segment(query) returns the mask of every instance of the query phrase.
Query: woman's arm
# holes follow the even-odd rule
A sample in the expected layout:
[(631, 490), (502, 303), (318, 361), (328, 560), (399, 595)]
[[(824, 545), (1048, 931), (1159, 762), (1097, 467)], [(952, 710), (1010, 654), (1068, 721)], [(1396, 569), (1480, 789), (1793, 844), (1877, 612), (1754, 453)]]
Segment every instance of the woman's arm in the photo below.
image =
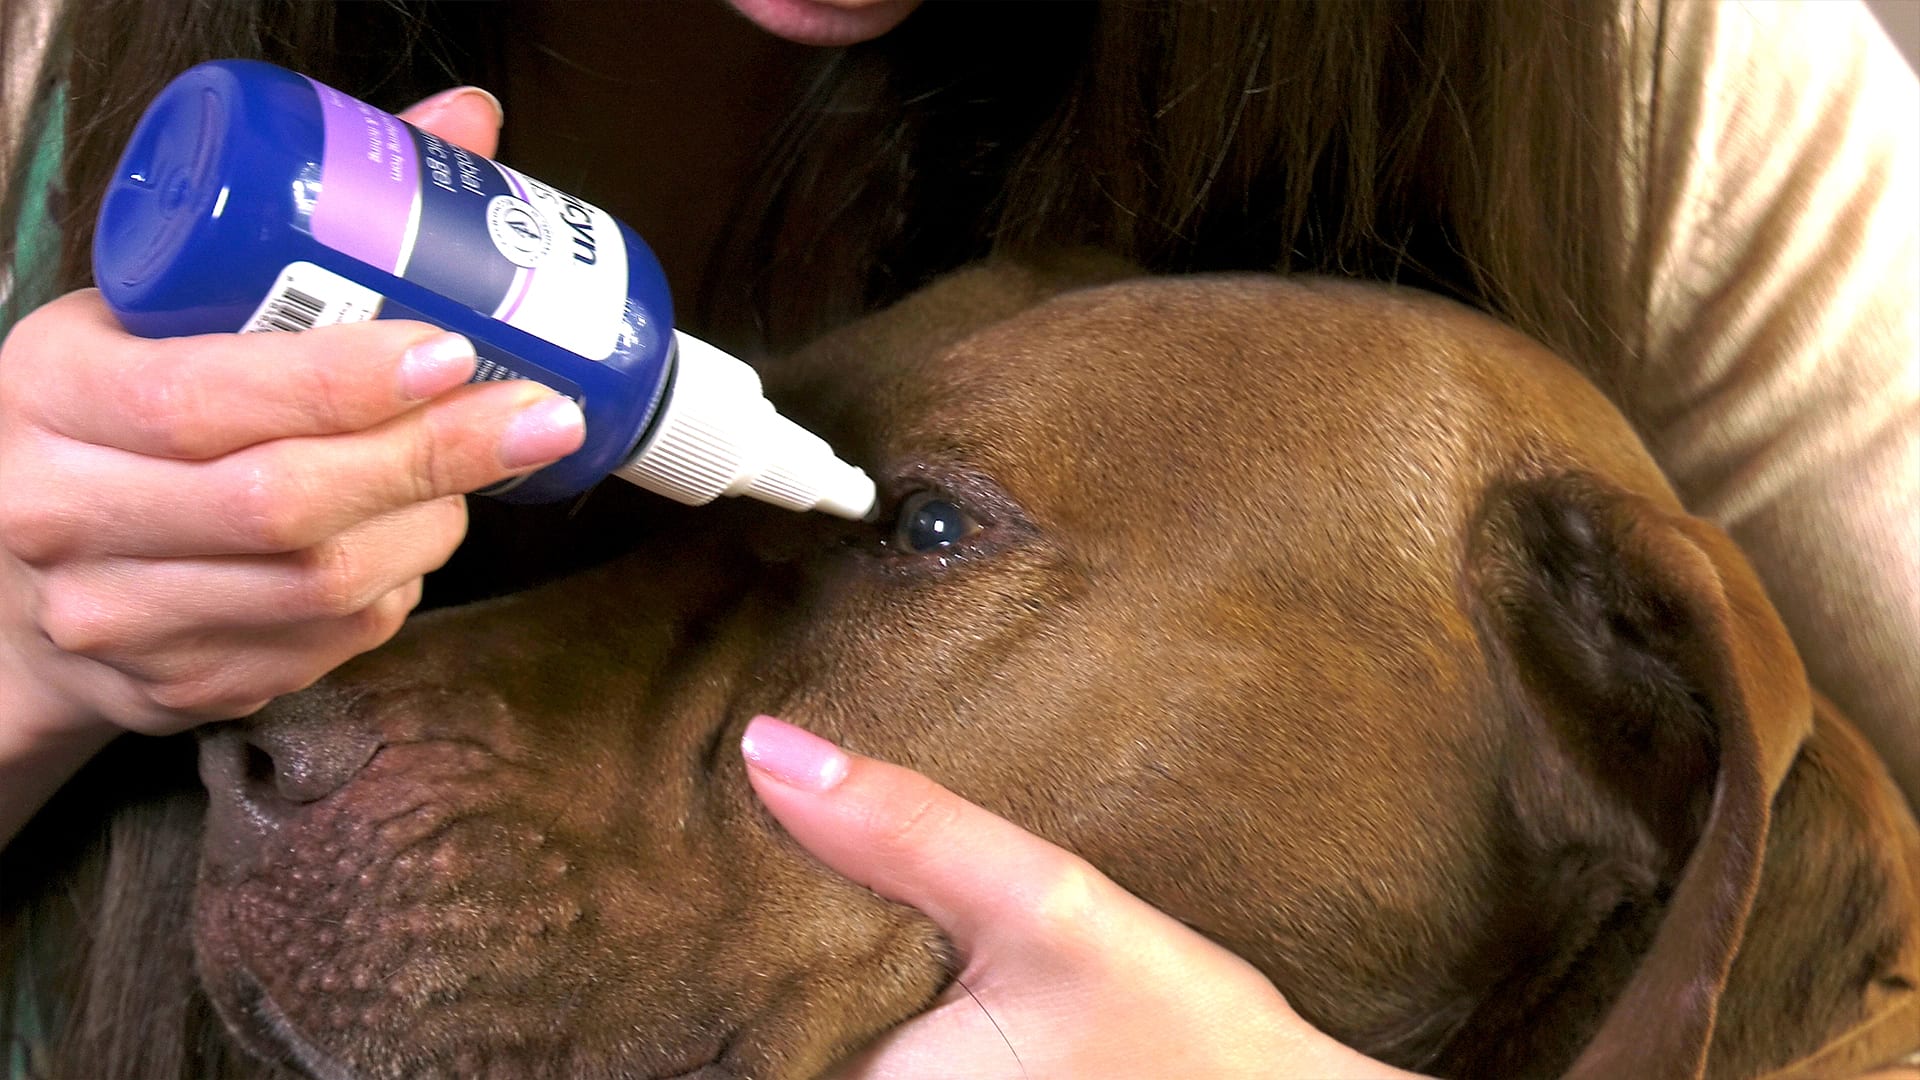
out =
[(1629, 170), (1645, 182), (1639, 254), (1649, 290), (1645, 359), (1624, 403), (1691, 508), (1727, 528), (1749, 553), (1796, 640), (1815, 685), (1866, 731), (1915, 805), (1920, 805), (1920, 344), (1920, 175), (1916, 171), (1920, 102), (1915, 76), (1859, 3), (1716, 3), (1675, 1), (1662, 22), (1647, 8), (1636, 28), (1642, 60), (1641, 154)]
[[(57, 789), (120, 731), (101, 719), (77, 715), (51, 695), (11, 642), (0, 638), (0, 847), (4, 845)], [(0, 562), (0, 591), (18, 587), (10, 567)]]

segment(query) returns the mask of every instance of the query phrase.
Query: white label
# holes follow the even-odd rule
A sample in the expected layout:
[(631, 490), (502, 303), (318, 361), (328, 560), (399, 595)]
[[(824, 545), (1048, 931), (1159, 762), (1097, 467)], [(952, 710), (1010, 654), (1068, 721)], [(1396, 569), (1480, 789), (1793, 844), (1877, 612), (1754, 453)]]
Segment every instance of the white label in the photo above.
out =
[(491, 198), (486, 211), (490, 238), (501, 255), (517, 266), (528, 268), (538, 265), (551, 248), (551, 237), (531, 205), (515, 196), (502, 195)]
[(523, 186), (527, 199), (494, 199), (488, 211), (489, 233), (501, 255), (519, 267), (507, 295), (492, 313), (495, 318), (596, 361), (606, 359), (618, 345), (623, 328), (629, 278), (625, 242), (615, 220), (603, 210), (500, 165)]
[(321, 326), (368, 321), (377, 315), (384, 300), (380, 294), (328, 270), (307, 262), (293, 262), (283, 269), (262, 304), (240, 329), (242, 333), (299, 331)]

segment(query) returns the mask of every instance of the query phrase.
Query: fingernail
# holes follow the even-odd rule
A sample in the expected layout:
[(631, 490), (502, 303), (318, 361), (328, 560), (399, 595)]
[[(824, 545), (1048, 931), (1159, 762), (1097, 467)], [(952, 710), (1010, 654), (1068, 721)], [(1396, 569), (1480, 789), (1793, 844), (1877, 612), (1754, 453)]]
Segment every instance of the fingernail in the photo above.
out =
[(849, 756), (832, 742), (773, 717), (760, 715), (751, 720), (741, 740), (742, 752), (748, 763), (783, 783), (809, 792), (820, 793), (832, 789), (846, 777), (850, 764)]
[(459, 334), (443, 333), (414, 344), (404, 352), (400, 371), (403, 399), (414, 401), (424, 400), (466, 382), (474, 374), (476, 363), (475, 351), (469, 340)]
[(438, 117), (454, 102), (465, 96), (474, 96), (484, 100), (490, 107), (495, 117), (494, 126), (498, 129), (504, 122), (504, 109), (499, 99), (485, 89), (474, 86), (460, 86), (437, 93), (420, 102), (412, 111), (414, 121), (416, 125), (430, 122)]
[(501, 463), (512, 470), (554, 461), (579, 448), (584, 438), (584, 418), (578, 404), (563, 395), (553, 394), (523, 408), (509, 423), (500, 440), (498, 454)]

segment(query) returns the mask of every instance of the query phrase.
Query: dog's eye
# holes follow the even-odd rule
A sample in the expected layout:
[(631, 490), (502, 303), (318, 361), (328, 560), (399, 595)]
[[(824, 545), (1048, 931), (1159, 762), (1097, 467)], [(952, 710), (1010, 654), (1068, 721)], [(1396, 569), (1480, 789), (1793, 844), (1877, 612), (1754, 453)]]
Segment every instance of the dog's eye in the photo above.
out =
[(928, 553), (944, 549), (980, 530), (980, 525), (952, 501), (935, 492), (923, 491), (909, 496), (903, 501), (897, 514), (891, 543), (899, 552)]

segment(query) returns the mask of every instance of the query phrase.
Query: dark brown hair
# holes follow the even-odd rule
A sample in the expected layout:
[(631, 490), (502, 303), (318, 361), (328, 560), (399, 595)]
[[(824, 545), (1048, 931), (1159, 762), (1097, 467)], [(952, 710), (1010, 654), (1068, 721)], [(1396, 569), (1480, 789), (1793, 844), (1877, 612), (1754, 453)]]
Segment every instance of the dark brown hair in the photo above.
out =
[[(744, 292), (709, 288), (699, 308), (750, 307), (772, 344), (788, 345), (989, 251), (1092, 244), (1161, 272), (1232, 269), (1307, 271), (1402, 282), (1443, 292), (1497, 314), (1603, 375), (1635, 345), (1638, 310), (1630, 272), (1624, 137), (1626, 78), (1618, 0), (1490, 0), (1484, 3), (1263, 3), (1118, 0), (1102, 4), (983, 5), (949, 1), (928, 5), (890, 36), (833, 55), (756, 173), (766, 178), (712, 280), (748, 283)], [(72, 26), (71, 117), (64, 185), (62, 287), (86, 283), (92, 212), (106, 176), (141, 106), (174, 73), (210, 55), (256, 56), (290, 64), (393, 107), (455, 81), (491, 81), (498, 6), (385, 0), (377, 3), (85, 0), (88, 17)]]
[[(1619, 5), (1611, 0), (1495, 0), (1485, 3), (1119, 3), (1028, 5), (1015, 20), (951, 4), (930, 5), (893, 35), (841, 55), (767, 158), (763, 212), (745, 214), (733, 264), (767, 268), (751, 279), (774, 341), (788, 344), (855, 310), (893, 299), (947, 267), (999, 250), (1089, 245), (1114, 251), (1158, 272), (1221, 270), (1307, 271), (1415, 284), (1490, 310), (1602, 375), (1627, 360), (1639, 320), (1629, 270), (1624, 128), (1628, 87)], [(821, 305), (821, 280), (862, 290)]]
[[(38, 92), (44, 99), (47, 83), (65, 81), (69, 101), (61, 183), (50, 202), (61, 240), (57, 287), (62, 291), (89, 285), (92, 221), (109, 174), (143, 107), (170, 78), (196, 63), (216, 57), (254, 57), (291, 65), (395, 107), (445, 85), (457, 74), (486, 72), (488, 62), (462, 51), (475, 41), (490, 55), (477, 11), (443, 19), (444, 0), (405, 3), (389, 0), (336, 4), (307, 0), (53, 0), (66, 8), (55, 27), (65, 66), (47, 73)], [(14, 155), (14, 175), (0, 180), (0, 265), (12, 265), (14, 238), (28, 154)], [(9, 20), (0, 20), (0, 64), (11, 63), (22, 50), (7, 38)]]
[[(786, 345), (985, 253), (1090, 244), (1163, 272), (1232, 269), (1308, 271), (1401, 282), (1453, 295), (1508, 320), (1606, 379), (1633, 362), (1643, 285), (1631, 273), (1625, 137), (1627, 79), (1619, 0), (1489, 0), (1485, 3), (1107, 1), (1099, 4), (929, 4), (885, 39), (831, 54), (756, 172), (765, 182), (741, 215), (698, 309), (748, 312), (769, 344)], [(193, 984), (184, 946), (198, 812), (188, 747), (162, 780), (152, 753), (105, 755), (71, 788), (99, 782), (118, 799), (106, 825), (96, 802), (66, 795), (8, 851), (0, 878), (0, 988), (29, 985), (58, 1056), (54, 1076), (218, 1076), (231, 1055)], [(255, 56), (293, 65), (389, 108), (455, 81), (494, 82), (499, 7), (467, 4), (76, 0), (86, 13), (68, 22), (70, 117), (64, 172), (62, 286), (84, 285), (96, 196), (142, 104), (177, 71), (209, 56)], [(11, 1009), (0, 1003), (0, 1034), (19, 1040)]]

